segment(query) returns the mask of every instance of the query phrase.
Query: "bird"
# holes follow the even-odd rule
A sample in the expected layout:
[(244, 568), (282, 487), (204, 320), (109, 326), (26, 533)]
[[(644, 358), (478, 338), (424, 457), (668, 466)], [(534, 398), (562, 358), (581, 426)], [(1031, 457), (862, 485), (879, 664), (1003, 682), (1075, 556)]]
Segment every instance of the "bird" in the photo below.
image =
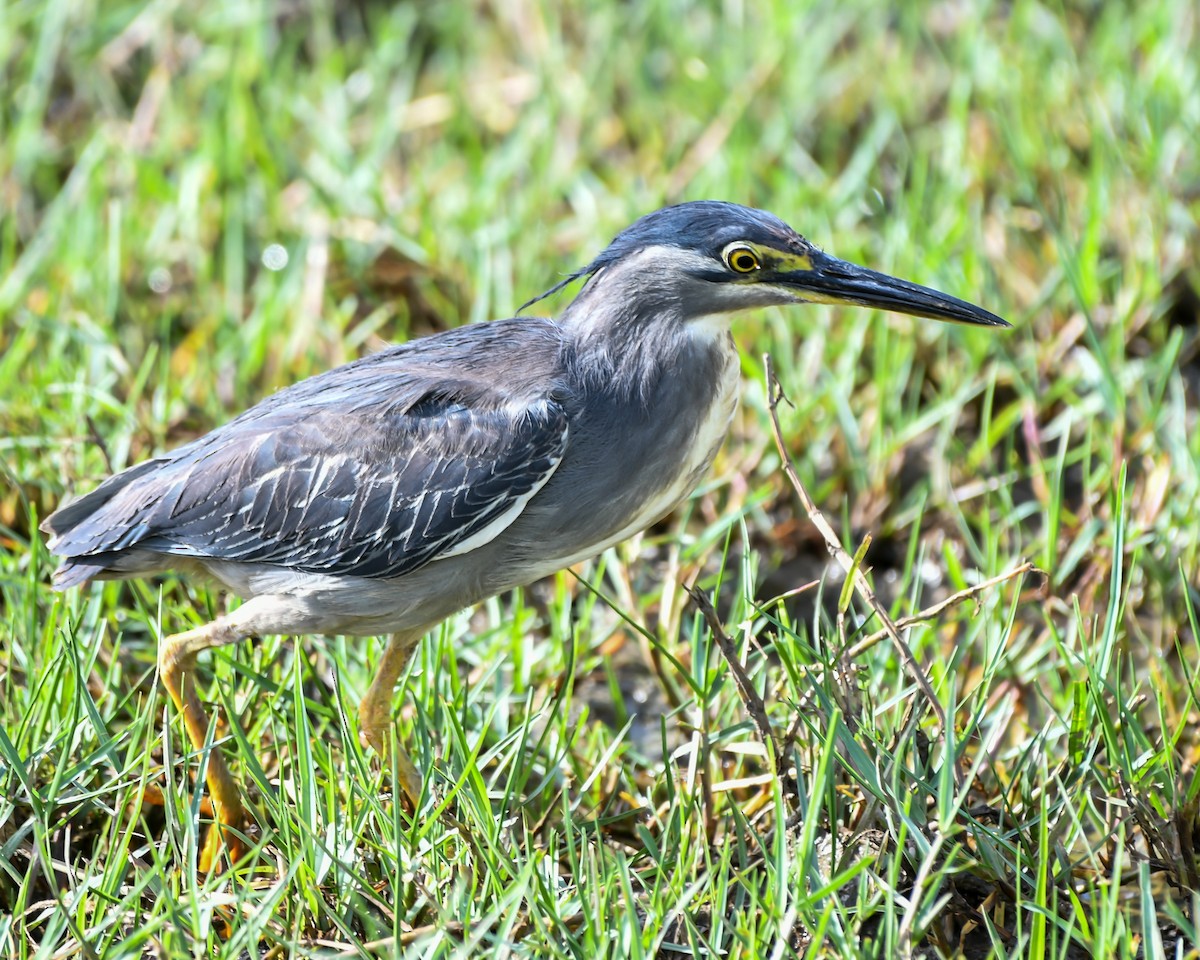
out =
[[(827, 255), (772, 213), (724, 201), (700, 200), (668, 206), (640, 217), (588, 263), (518, 309), (516, 317), (471, 324), (394, 345), (285, 387), (208, 434), (115, 474), (44, 520), (49, 550), (63, 559), (52, 577), (57, 591), (97, 580), (147, 577), (170, 571), (214, 579), (243, 602), (203, 626), (168, 636), (159, 643), (157, 670), (197, 752), (209, 748), (210, 722), (195, 685), (196, 657), (204, 650), (263, 635), (391, 635), (358, 713), (361, 740), (387, 757), (395, 686), (422, 635), (458, 610), (586, 560), (656, 523), (686, 500), (709, 469), (727, 433), (739, 396), (740, 365), (730, 317), (741, 310), (808, 303), (852, 305), (983, 327), (1008, 327), (1006, 320), (967, 301)], [(237, 783), (219, 750), (211, 750), (205, 775), (214, 818), (201, 850), (201, 869), (218, 868), (223, 846), (230, 863), (245, 852), (244, 811)], [(399, 783), (416, 810), (423, 780), (401, 745), (394, 755)], [(524, 315), (526, 310), (579, 280), (583, 286), (556, 318)]]

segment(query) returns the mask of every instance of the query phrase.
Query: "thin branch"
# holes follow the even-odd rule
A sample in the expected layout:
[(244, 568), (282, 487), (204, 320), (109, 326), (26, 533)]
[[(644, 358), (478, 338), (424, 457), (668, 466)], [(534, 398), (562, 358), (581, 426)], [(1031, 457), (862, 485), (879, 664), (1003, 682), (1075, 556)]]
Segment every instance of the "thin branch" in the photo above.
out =
[(730, 668), (743, 703), (764, 745), (769, 745), (775, 753), (778, 762), (778, 744), (774, 737), (763, 699), (753, 686), (748, 675), (739, 660), (735, 644), (726, 632), (711, 602), (705, 594), (694, 587), (685, 585), (686, 590), (709, 627)]
[[(1035, 570), (1033, 562), (1025, 561), (1008, 572), (986, 580), (974, 586), (961, 590), (926, 608), (915, 614), (904, 617), (896, 621), (894, 625), (897, 630), (904, 630), (916, 624), (934, 619), (948, 608), (962, 603), (998, 585)], [(888, 631), (884, 629), (875, 632), (848, 649), (845, 655), (850, 659), (854, 659), (866, 652), (888, 636)]]
[[(828, 550), (847, 574), (853, 578), (856, 590), (883, 623), (885, 633), (891, 640), (907, 671), (928, 702), (943, 731), (947, 729), (947, 717), (923, 670), (910, 649), (900, 636), (897, 627), (875, 595), (864, 573), (856, 567), (853, 557), (846, 551), (837, 535), (821, 513), (801, 482), (783, 439), (776, 406), (784, 396), (769, 355), (764, 355), (770, 418), (775, 443), (781, 457), (784, 471), (798, 496), (807, 514), (824, 539)], [(953, 765), (956, 781), (960, 786), (961, 774), (956, 761)]]

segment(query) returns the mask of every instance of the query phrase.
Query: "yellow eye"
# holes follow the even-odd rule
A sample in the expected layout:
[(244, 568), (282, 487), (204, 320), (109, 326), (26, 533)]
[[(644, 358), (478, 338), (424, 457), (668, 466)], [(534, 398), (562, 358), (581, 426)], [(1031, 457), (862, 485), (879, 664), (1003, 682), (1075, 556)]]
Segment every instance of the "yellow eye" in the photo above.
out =
[(753, 249), (743, 244), (736, 243), (727, 246), (723, 252), (723, 258), (730, 269), (737, 273), (748, 274), (761, 268), (761, 262), (759, 256)]

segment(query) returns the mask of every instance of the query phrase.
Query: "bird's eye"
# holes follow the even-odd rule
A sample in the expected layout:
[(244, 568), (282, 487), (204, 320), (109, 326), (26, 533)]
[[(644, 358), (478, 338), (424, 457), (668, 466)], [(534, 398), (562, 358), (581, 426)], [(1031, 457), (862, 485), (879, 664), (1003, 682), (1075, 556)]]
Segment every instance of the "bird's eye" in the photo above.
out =
[(728, 267), (735, 272), (745, 274), (758, 270), (761, 266), (760, 258), (754, 250), (743, 244), (736, 243), (727, 246), (723, 252), (723, 258)]

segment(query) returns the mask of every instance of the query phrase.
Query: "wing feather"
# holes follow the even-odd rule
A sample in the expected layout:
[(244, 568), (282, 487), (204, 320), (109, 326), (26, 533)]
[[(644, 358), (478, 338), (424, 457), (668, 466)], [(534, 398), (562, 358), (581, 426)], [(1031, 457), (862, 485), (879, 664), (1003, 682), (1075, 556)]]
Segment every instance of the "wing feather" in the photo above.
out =
[(278, 565), (299, 571), (378, 578), (398, 577), (440, 557), (482, 545), (506, 528), (558, 467), (567, 442), (567, 417), (562, 407), (548, 396), (519, 405), (476, 388), (456, 391), (441, 383), (402, 411), (393, 408), (382, 414), (365, 407), (351, 412), (316, 409), (290, 419), (266, 418), (221, 438), (219, 430), (181, 456), (127, 484), (75, 527), (57, 534), (53, 549), (78, 563), (133, 547), (181, 556)]

